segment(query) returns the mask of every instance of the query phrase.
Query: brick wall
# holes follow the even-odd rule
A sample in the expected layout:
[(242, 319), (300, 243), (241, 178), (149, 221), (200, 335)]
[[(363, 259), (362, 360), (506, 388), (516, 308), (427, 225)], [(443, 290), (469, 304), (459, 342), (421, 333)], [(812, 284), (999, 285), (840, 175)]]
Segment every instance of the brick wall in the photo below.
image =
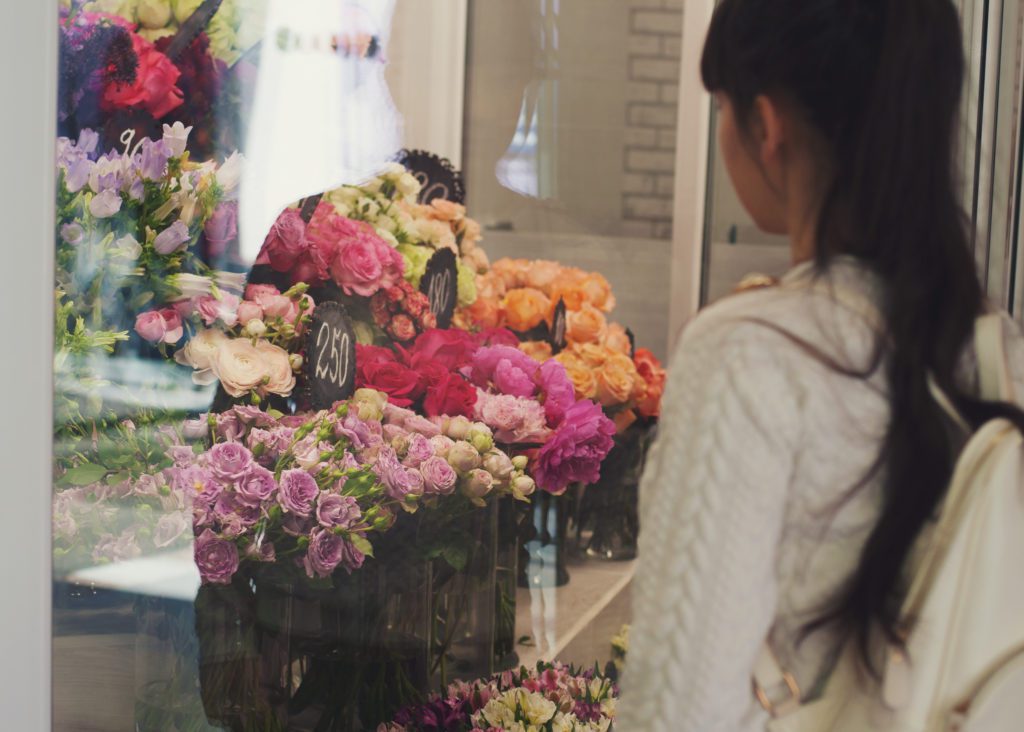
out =
[(622, 210), (626, 233), (637, 236), (667, 239), (671, 237), (672, 201), (674, 182), (675, 146), (683, 0), (629, 0), (630, 8), (629, 30), (627, 39), (629, 60), (627, 91), (626, 127)]

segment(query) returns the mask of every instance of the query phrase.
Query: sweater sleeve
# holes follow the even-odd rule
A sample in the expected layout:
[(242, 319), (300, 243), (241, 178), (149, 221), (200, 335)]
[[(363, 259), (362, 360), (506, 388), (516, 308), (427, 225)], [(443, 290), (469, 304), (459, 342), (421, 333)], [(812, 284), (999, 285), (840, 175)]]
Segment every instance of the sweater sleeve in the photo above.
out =
[(795, 349), (768, 328), (734, 321), (701, 328), (695, 337), (685, 337), (674, 360), (664, 402), (661, 428), (641, 484), (641, 529), (639, 566), (633, 585), (634, 612), (617, 730), (621, 732), (734, 732), (750, 728), (752, 665), (774, 619), (776, 604), (775, 562), (800, 426), (798, 376), (780, 360)]

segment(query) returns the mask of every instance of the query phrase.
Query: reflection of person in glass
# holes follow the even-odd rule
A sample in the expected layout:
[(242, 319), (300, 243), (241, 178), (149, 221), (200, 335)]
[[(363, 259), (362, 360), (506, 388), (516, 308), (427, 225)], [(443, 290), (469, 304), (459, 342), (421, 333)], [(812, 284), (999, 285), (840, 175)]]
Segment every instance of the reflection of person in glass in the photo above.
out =
[[(863, 692), (881, 704), (884, 642), (901, 645), (900, 611), (917, 539), (942, 507), (957, 451), (971, 431), (999, 415), (1024, 428), (1024, 413), (1015, 405), (980, 398), (972, 342), (975, 319), (988, 310), (962, 218), (953, 160), (964, 61), (957, 10), (951, 0), (884, 2), (794, 2), (782, 13), (777, 0), (723, 0), (714, 14), (704, 51), (702, 77), (719, 106), (719, 147), (739, 197), (761, 229), (789, 236), (794, 267), (779, 285), (737, 295), (703, 312), (686, 330), (673, 363), (661, 427), (641, 488), (641, 563), (634, 585), (635, 609), (622, 705), (621, 730), (761, 732), (789, 722), (788, 712), (829, 692), (830, 677), (852, 664), (875, 671), (859, 676)], [(1024, 340), (1007, 318), (1004, 335), (1018, 392), (1024, 385)], [(939, 387), (962, 417), (960, 428), (931, 394)]]

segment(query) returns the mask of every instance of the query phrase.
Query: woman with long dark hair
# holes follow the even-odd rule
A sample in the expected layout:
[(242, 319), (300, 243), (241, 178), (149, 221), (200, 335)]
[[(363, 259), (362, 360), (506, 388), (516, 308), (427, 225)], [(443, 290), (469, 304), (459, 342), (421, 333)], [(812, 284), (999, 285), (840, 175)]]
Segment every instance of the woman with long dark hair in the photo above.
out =
[[(766, 640), (806, 701), (820, 695), (847, 642), (855, 643), (868, 683), (879, 677), (878, 640), (899, 642), (898, 615), (916, 543), (939, 511), (964, 438), (929, 392), (929, 374), (972, 428), (1001, 415), (1024, 428), (1024, 414), (1012, 404), (980, 400), (972, 341), (974, 320), (987, 309), (958, 200), (954, 153), (964, 63), (958, 14), (951, 0), (722, 0), (714, 15), (702, 59), (702, 79), (719, 107), (720, 150), (741, 200), (761, 229), (790, 237), (794, 267), (777, 287), (736, 295), (704, 311), (683, 333), (664, 400), (662, 428), (641, 487), (641, 563), (634, 585), (634, 618), (620, 724), (622, 732), (763, 732), (769, 717), (752, 693), (752, 669)], [(1008, 319), (1003, 332), (1018, 393), (1024, 394), (1024, 343)]]

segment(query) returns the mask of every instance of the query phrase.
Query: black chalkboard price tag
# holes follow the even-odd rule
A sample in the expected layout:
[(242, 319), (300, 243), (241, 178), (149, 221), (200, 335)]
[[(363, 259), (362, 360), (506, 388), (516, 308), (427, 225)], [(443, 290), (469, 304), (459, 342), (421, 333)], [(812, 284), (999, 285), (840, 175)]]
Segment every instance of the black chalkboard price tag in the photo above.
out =
[(630, 357), (635, 359), (636, 351), (636, 338), (634, 333), (631, 328), (626, 327), (626, 334), (629, 340), (630, 346)]
[(210, 22), (221, 6), (223, 0), (205, 0), (182, 24), (164, 52), (172, 61), (176, 61), (181, 54), (205, 31)]
[(420, 290), (429, 300), (431, 312), (436, 316), (438, 328), (446, 329), (450, 326), (454, 313), (457, 301), (457, 264), (454, 252), (449, 249), (442, 249), (435, 252), (427, 263), (425, 273), (421, 279)]
[(465, 191), (462, 175), (449, 160), (432, 153), (421, 150), (402, 150), (396, 159), (421, 183), (421, 191), (418, 197), (418, 202), (425, 205), (436, 199), (442, 199), (461, 204), (465, 203)]
[(566, 331), (567, 326), (566, 321), (567, 314), (565, 302), (562, 298), (559, 298), (554, 310), (550, 332), (549, 341), (555, 354), (559, 352), (567, 346)]
[(335, 302), (324, 302), (315, 308), (307, 339), (304, 365), (309, 399), (313, 409), (328, 409), (336, 402), (346, 399), (353, 394), (355, 385), (356, 357), (356, 341), (351, 322), (343, 306)]

